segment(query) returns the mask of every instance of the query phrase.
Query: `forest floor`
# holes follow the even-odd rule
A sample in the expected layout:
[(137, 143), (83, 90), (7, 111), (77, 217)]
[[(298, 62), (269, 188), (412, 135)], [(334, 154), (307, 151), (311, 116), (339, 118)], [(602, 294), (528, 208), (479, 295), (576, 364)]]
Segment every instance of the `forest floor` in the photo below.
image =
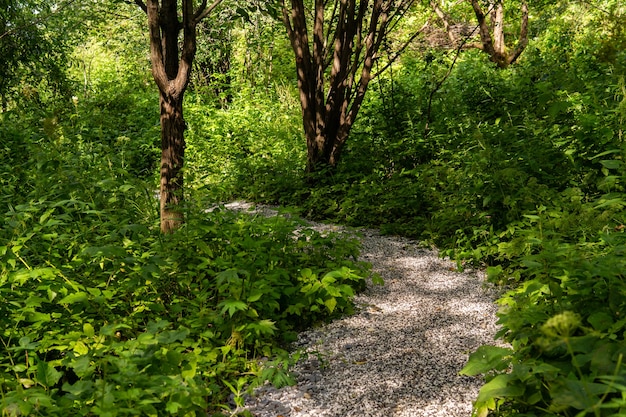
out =
[[(296, 347), (306, 353), (294, 368), (297, 378), (297, 385), (280, 389), (265, 385), (246, 400), (246, 408), (257, 417), (357, 417), (419, 417), (424, 416), (469, 417), (482, 380), (458, 375), (472, 352), (481, 345), (495, 343), (497, 290), (486, 283), (483, 270), (458, 271), (455, 263), (439, 257), (435, 250), (425, 248), (415, 241), (395, 236), (381, 236), (376, 230), (358, 229), (358, 235), (362, 244), (360, 259), (372, 264), (373, 270), (385, 280), (384, 285), (375, 285), (369, 282), (366, 290), (354, 298), (358, 309), (356, 314), (300, 334)], [(311, 223), (313, 229), (354, 232), (335, 226)], [(238, 202), (227, 205), (231, 209), (251, 210), (252, 204)], [(256, 207), (261, 214), (271, 215), (277, 213), (267, 207)]]

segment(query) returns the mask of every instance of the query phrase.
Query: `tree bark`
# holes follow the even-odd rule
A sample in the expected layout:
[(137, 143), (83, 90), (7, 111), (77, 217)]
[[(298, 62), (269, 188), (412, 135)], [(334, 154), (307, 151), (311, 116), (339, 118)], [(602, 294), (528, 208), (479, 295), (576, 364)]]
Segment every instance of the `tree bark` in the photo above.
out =
[[(180, 14), (183, 22), (179, 21), (178, 0), (135, 0), (136, 4), (147, 14), (149, 31), (152, 73), (160, 94), (161, 147), (162, 153), (160, 171), (160, 225), (162, 233), (172, 233), (183, 223), (184, 217), (181, 206), (184, 199), (183, 188), (184, 178), (183, 173), (185, 145), (184, 132), (186, 125), (183, 116), (183, 102), (184, 94), (189, 83), (191, 70), (196, 51), (196, 29), (198, 22), (207, 16), (222, 0), (216, 0), (208, 7), (207, 0), (203, 0), (197, 10), (193, 10), (193, 0), (182, 0)], [(179, 33), (183, 31), (182, 47), (179, 48)]]
[[(295, 56), (303, 124), (307, 146), (307, 159), (306, 172), (311, 173), (335, 167), (361, 106), (372, 76), (372, 69), (378, 50), (388, 34), (390, 20), (399, 18), (414, 0), (334, 0), (315, 0), (312, 14), (305, 8), (303, 0), (282, 0), (283, 19)], [(332, 15), (329, 20), (325, 6), (332, 4)]]
[[(526, 2), (522, 2), (521, 9), (521, 18), (520, 31), (517, 43), (515, 47), (512, 51), (507, 50), (504, 31), (504, 1), (489, 1), (487, 13), (484, 11), (479, 0), (469, 0), (478, 23), (477, 27), (480, 37), (480, 43), (475, 43), (467, 44), (467, 46), (480, 49), (489, 55), (489, 59), (493, 62), (497, 64), (499, 68), (506, 68), (517, 60), (527, 45), (528, 41), (528, 6)], [(447, 14), (441, 9), (438, 1), (431, 1), (431, 7), (435, 13), (442, 22), (450, 40), (454, 46), (458, 41), (450, 23)]]
[(185, 123), (183, 116), (183, 109), (182, 96), (177, 98), (162, 92), (160, 96), (161, 150), (162, 148), (160, 171), (160, 209), (161, 229), (162, 233), (171, 233), (181, 226), (184, 220), (180, 205), (183, 200), (183, 185), (184, 179), (182, 170), (184, 163), (185, 141), (184, 137)]
[(502, 1), (495, 2), (489, 2), (490, 7), (489, 12), (491, 21), (488, 25), (485, 15), (480, 6), (478, 0), (470, 0), (479, 25), (479, 29), (482, 45), (481, 49), (489, 55), (491, 61), (495, 63), (501, 68), (506, 68), (516, 60), (525, 48), (528, 41), (527, 37), (528, 31), (528, 7), (526, 2), (523, 2), (521, 8), (522, 15), (521, 20), (520, 33), (516, 48), (510, 52), (506, 48), (504, 32), (504, 7)]

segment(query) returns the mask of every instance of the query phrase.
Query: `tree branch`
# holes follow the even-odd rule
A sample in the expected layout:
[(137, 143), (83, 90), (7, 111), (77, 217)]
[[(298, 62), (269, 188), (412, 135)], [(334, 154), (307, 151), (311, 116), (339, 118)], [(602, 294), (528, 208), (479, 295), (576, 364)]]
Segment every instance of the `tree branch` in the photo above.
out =
[(148, 16), (148, 20), (150, 43), (150, 56), (152, 67), (152, 73), (156, 83), (160, 91), (164, 92), (168, 91), (168, 79), (165, 68), (161, 35), (160, 33), (159, 10), (159, 2), (156, 0), (148, 0), (146, 12)]
[(492, 38), (490, 32), (489, 28), (486, 21), (484, 12), (482, 10), (477, 0), (470, 0), (475, 13), (478, 23), (479, 31), (483, 47), (482, 49), (486, 52), (492, 57), (495, 55), (495, 51)]
[(198, 20), (199, 16), (203, 13), (206, 8), (207, 4), (207, 0), (202, 0), (201, 4), (200, 5), (196, 11), (194, 15), (194, 21), (198, 22)]
[(458, 41), (451, 27), (448, 15), (441, 10), (437, 1), (430, 1), (431, 7), (435, 13), (439, 18), (443, 24), (446, 32), (452, 44), (452, 45), (456, 46)]
[(140, 7), (146, 14), (147, 12), (147, 7), (146, 3), (142, 0), (134, 0), (134, 3)]
[(196, 13), (193, 20), (196, 24), (208, 16), (222, 1), (223, 0), (215, 0), (210, 6), (206, 7), (207, 0), (203, 0), (203, 2), (201, 6), (197, 12)]
[(180, 62), (177, 75), (173, 83), (174, 90), (173, 94), (178, 95), (183, 93), (187, 86), (192, 66), (196, 51), (196, 22), (194, 18), (193, 5), (193, 0), (182, 0), (182, 16), (183, 20), (182, 24), (183, 28), (183, 43)]
[(394, 55), (384, 67), (376, 72), (371, 78), (376, 78), (388, 69), (399, 57), (410, 44), (429, 26), (430, 22), (428, 21), (415, 33), (414, 33)]

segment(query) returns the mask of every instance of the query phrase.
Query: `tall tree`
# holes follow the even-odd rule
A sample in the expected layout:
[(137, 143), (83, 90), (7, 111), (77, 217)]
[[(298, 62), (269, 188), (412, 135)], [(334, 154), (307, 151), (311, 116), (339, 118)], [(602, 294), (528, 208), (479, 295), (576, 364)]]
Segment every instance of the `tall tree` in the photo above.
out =
[[(468, 0), (478, 23), (477, 27), (480, 38), (480, 42), (465, 44), (465, 47), (474, 47), (480, 49), (489, 55), (490, 60), (497, 64), (501, 68), (506, 68), (517, 60), (528, 44), (528, 21), (529, 13), (527, 1), (522, 1), (520, 5), (520, 25), (519, 34), (516, 45), (512, 49), (508, 48), (505, 42), (505, 15), (504, 0), (490, 0), (486, 2), (477, 0)], [(439, 0), (430, 2), (432, 9), (441, 21), (450, 40), (454, 47), (458, 47), (461, 41), (448, 14), (442, 10)]]
[(307, 172), (311, 173), (337, 164), (340, 154), (363, 102), (369, 83), (373, 76), (372, 70), (379, 51), (397, 22), (406, 12), (414, 0), (313, 0), (313, 13), (306, 8), (304, 0), (282, 0), (282, 17), (295, 54), (297, 75), (303, 122), (307, 145)]
[[(186, 125), (183, 116), (183, 97), (189, 83), (191, 70), (196, 51), (196, 30), (198, 23), (209, 15), (214, 8), (218, 6), (221, 0), (216, 0), (209, 6), (205, 0), (195, 9), (193, 0), (182, 0), (180, 11), (178, 0), (135, 0), (136, 4), (146, 12), (148, 19), (152, 73), (160, 94), (161, 148), (162, 152), (160, 170), (160, 207), (161, 229), (162, 233), (171, 233), (182, 224), (184, 217), (180, 206), (183, 200), (183, 171), (185, 145), (184, 132)], [(179, 43), (179, 35), (182, 30), (182, 42)]]

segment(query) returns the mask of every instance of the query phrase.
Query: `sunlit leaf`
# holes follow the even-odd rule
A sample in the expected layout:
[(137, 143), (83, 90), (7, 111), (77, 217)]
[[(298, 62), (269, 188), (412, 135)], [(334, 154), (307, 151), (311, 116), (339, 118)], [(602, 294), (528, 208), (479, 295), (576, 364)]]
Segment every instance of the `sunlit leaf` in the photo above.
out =
[(503, 368), (508, 362), (508, 358), (513, 352), (511, 349), (494, 346), (485, 345), (480, 347), (470, 355), (468, 362), (460, 372), (461, 375), (472, 376), (489, 372), (490, 371), (503, 369)]

